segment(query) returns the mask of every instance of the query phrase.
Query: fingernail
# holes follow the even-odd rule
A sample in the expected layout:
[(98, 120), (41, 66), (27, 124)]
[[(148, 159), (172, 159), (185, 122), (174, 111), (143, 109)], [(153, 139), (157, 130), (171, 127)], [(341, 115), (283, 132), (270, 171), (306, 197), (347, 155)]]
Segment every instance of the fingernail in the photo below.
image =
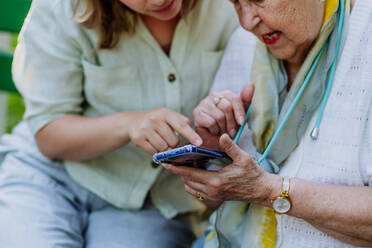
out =
[(200, 139), (196, 139), (194, 142), (195, 145), (197, 146), (201, 146), (202, 144), (202, 140)]
[(234, 138), (232, 137), (234, 137), (236, 133), (235, 129), (234, 129), (230, 130), (229, 134), (230, 132), (230, 137)]
[(170, 166), (171, 165), (162, 163), (162, 166), (167, 169), (171, 168), (170, 167)]
[(240, 116), (239, 119), (239, 124), (242, 125), (244, 124), (245, 120), (246, 119), (242, 116)]
[(225, 144), (226, 144), (227, 140), (225, 136), (229, 137), (229, 135), (225, 134), (223, 134), (220, 138), (220, 142), (222, 139), (222, 143)]

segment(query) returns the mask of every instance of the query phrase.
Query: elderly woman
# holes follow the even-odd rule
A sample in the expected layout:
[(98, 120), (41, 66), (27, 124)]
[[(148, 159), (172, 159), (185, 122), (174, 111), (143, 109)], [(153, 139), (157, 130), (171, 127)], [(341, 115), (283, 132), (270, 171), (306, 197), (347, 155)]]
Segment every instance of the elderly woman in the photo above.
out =
[[(240, 0), (233, 1), (242, 27), (254, 35), (240, 29), (233, 34), (215, 82), (214, 91), (194, 111), (195, 124), (204, 141), (211, 147), (216, 146), (218, 137), (220, 148), (233, 158), (233, 163), (218, 171), (209, 171), (179, 166), (163, 165), (174, 173), (182, 176), (187, 191), (210, 205), (222, 204), (211, 218), (212, 225), (204, 242), (203, 247), (339, 247), (372, 246), (372, 161), (371, 149), (372, 139), (371, 111), (372, 91), (372, 2), (368, 0), (268, 0), (256, 1)], [(243, 88), (240, 99), (235, 94), (222, 90), (235, 88), (240, 90), (249, 79), (254, 83), (254, 93), (251, 104), (248, 136), (240, 141), (252, 141), (258, 153), (252, 152), (252, 146), (244, 146), (244, 151), (235, 144), (225, 132), (234, 137), (240, 116), (234, 114), (250, 98), (253, 88), (250, 84)]]

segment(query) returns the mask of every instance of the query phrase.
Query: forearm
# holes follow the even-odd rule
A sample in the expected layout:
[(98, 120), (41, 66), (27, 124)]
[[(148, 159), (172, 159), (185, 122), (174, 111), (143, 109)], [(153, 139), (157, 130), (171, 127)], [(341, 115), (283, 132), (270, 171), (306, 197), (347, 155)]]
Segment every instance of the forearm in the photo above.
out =
[[(303, 219), (323, 231), (337, 238), (349, 243), (362, 242), (357, 245), (365, 244), (367, 242), (370, 246), (372, 242), (372, 189), (368, 187), (357, 187), (339, 186), (315, 183), (299, 179), (292, 179), (289, 193), (292, 203), (292, 207), (288, 214), (295, 217)], [(271, 199), (280, 194), (280, 186), (276, 185), (269, 199)], [(267, 201), (266, 206), (272, 204)], [(277, 185), (278, 180), (275, 180)]]
[(341, 241), (355, 246), (366, 247), (372, 247), (372, 242), (362, 239), (353, 237), (339, 232), (324, 228), (324, 227), (313, 224), (314, 227)]
[(122, 123), (129, 123), (130, 113), (117, 113), (115, 114), (97, 117), (88, 117), (76, 115), (66, 115), (53, 121), (40, 130), (36, 135), (36, 138), (40, 151), (49, 158), (69, 160), (87, 160), (113, 151), (125, 145), (130, 141), (127, 128)]

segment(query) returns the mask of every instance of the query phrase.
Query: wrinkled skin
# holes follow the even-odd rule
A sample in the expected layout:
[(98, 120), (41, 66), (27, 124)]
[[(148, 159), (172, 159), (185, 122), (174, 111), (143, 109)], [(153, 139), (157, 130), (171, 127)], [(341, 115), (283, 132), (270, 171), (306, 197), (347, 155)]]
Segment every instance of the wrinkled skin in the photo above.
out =
[(199, 191), (204, 198), (204, 202), (210, 207), (215, 208), (225, 201), (240, 201), (251, 202), (261, 204), (265, 204), (272, 194), (271, 188), (271, 184), (277, 184), (281, 180), (278, 176), (267, 173), (259, 166), (255, 162), (250, 156), (243, 151), (231, 140), (227, 134), (223, 134), (220, 140), (220, 147), (232, 158), (234, 162), (217, 172), (180, 166), (176, 166), (167, 164), (162, 165), (173, 173), (181, 176), (185, 184), (185, 190), (194, 196)]
[[(212, 150), (220, 150), (219, 145), (219, 138), (224, 133), (228, 133), (231, 138), (235, 136), (239, 128), (245, 121), (245, 111), (248, 107), (253, 93), (254, 88), (252, 84), (248, 84), (243, 88), (240, 96), (235, 94), (228, 90), (220, 92), (211, 93), (193, 110), (193, 117), (196, 130), (203, 140), (203, 146)], [(217, 105), (213, 100), (216, 98), (220, 99)]]
[[(264, 41), (264, 34), (275, 32), (280, 33), (280, 39), (274, 44), (268, 46), (273, 55), (280, 59), (284, 60), (290, 82), (294, 77), (301, 66), (308, 52), (319, 33), (323, 22), (324, 5), (321, 1), (307, 0), (231, 0), (236, 10), (241, 26), (248, 31), (253, 33), (259, 40)], [(194, 196), (197, 191), (204, 192), (206, 203), (213, 206), (227, 200), (231, 200), (251, 202), (260, 202), (265, 205), (270, 205), (269, 197), (274, 188), (280, 188), (281, 183), (278, 176), (271, 175), (271, 180), (267, 181), (269, 174), (263, 171), (257, 174), (251, 171), (260, 171), (248, 154), (236, 147), (239, 151), (239, 159), (219, 172), (210, 172), (190, 171), (186, 174), (187, 168), (182, 172), (177, 168), (170, 167), (172, 172), (183, 176), (186, 190)], [(237, 130), (239, 117), (232, 111), (228, 112), (236, 118), (231, 118), (221, 105), (216, 106), (220, 111), (212, 109), (211, 95), (201, 102), (194, 112), (195, 127), (202, 138), (204, 144), (212, 148), (219, 148), (216, 144), (219, 137), (224, 133), (229, 133), (232, 138)], [(242, 92), (240, 99), (244, 105), (251, 100), (243, 97), (251, 97), (253, 95)], [(206, 183), (203, 186), (194, 182), (195, 178)], [(234, 98), (223, 95), (225, 99), (229, 100), (231, 106)], [(248, 92), (254, 90), (246, 86), (244, 90)], [(250, 189), (254, 189), (257, 195), (250, 194)], [(207, 121), (206, 114), (212, 120)], [(214, 93), (220, 96), (223, 92)], [(235, 123), (229, 120), (236, 119)], [(222, 137), (219, 145), (223, 143)], [(200, 175), (205, 177), (201, 180)], [(269, 183), (262, 184), (265, 181)]]
[(324, 12), (324, 3), (317, 0), (259, 0), (255, 1), (243, 0), (238, 1), (232, 1), (238, 15), (241, 26), (248, 31), (253, 33), (257, 38), (263, 41), (262, 35), (270, 32), (277, 31), (282, 33), (280, 40), (276, 44), (268, 46), (273, 55), (279, 59), (285, 60), (289, 63), (302, 64), (308, 52), (319, 33), (322, 25)]
[[(273, 55), (280, 59), (284, 60), (290, 82), (294, 77), (301, 66), (311, 46), (317, 37), (323, 22), (324, 5), (321, 1), (307, 0), (231, 0), (236, 10), (241, 26), (248, 31), (252, 33), (263, 42), (266, 34), (276, 32), (280, 35), (280, 39), (274, 44), (268, 46)], [(280, 188), (280, 177), (262, 171), (246, 153), (236, 147), (236, 153), (241, 154), (235, 159), (233, 164), (218, 172), (197, 171), (178, 167), (166, 167), (174, 173), (183, 176), (186, 190), (194, 196), (198, 190), (204, 196), (207, 205), (216, 206), (224, 201), (229, 200), (252, 202), (260, 202), (268, 206), (270, 194), (274, 187)], [(219, 138), (223, 133), (228, 133), (232, 138), (237, 130), (240, 117), (232, 106), (236, 105), (237, 98), (230, 95), (225, 92), (218, 92), (211, 95), (201, 102), (194, 112), (195, 127), (203, 140), (203, 144), (215, 149), (227, 148), (221, 146), (227, 138), (220, 138), (220, 147), (216, 145)], [(216, 95), (222, 96), (230, 106), (226, 108), (219, 104), (214, 109), (211, 100)], [(246, 106), (253, 94), (242, 93), (240, 97), (241, 105)], [(246, 87), (246, 92), (253, 91), (253, 88)], [(272, 177), (270, 181), (267, 181), (268, 176)], [(269, 183), (263, 184), (264, 180)]]

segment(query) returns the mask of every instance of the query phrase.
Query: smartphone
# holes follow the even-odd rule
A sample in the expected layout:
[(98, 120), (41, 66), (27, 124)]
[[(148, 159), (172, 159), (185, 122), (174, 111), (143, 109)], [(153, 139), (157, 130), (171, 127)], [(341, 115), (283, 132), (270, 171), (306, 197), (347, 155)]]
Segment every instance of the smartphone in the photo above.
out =
[(219, 152), (214, 151), (203, 148), (197, 147), (193, 145), (188, 145), (173, 149), (163, 152), (157, 153), (153, 155), (153, 162), (157, 164), (163, 163), (167, 163), (177, 165), (189, 166), (199, 168), (204, 167), (208, 164), (212, 164), (216, 166), (223, 167), (227, 165), (232, 163), (232, 159), (225, 153)]

